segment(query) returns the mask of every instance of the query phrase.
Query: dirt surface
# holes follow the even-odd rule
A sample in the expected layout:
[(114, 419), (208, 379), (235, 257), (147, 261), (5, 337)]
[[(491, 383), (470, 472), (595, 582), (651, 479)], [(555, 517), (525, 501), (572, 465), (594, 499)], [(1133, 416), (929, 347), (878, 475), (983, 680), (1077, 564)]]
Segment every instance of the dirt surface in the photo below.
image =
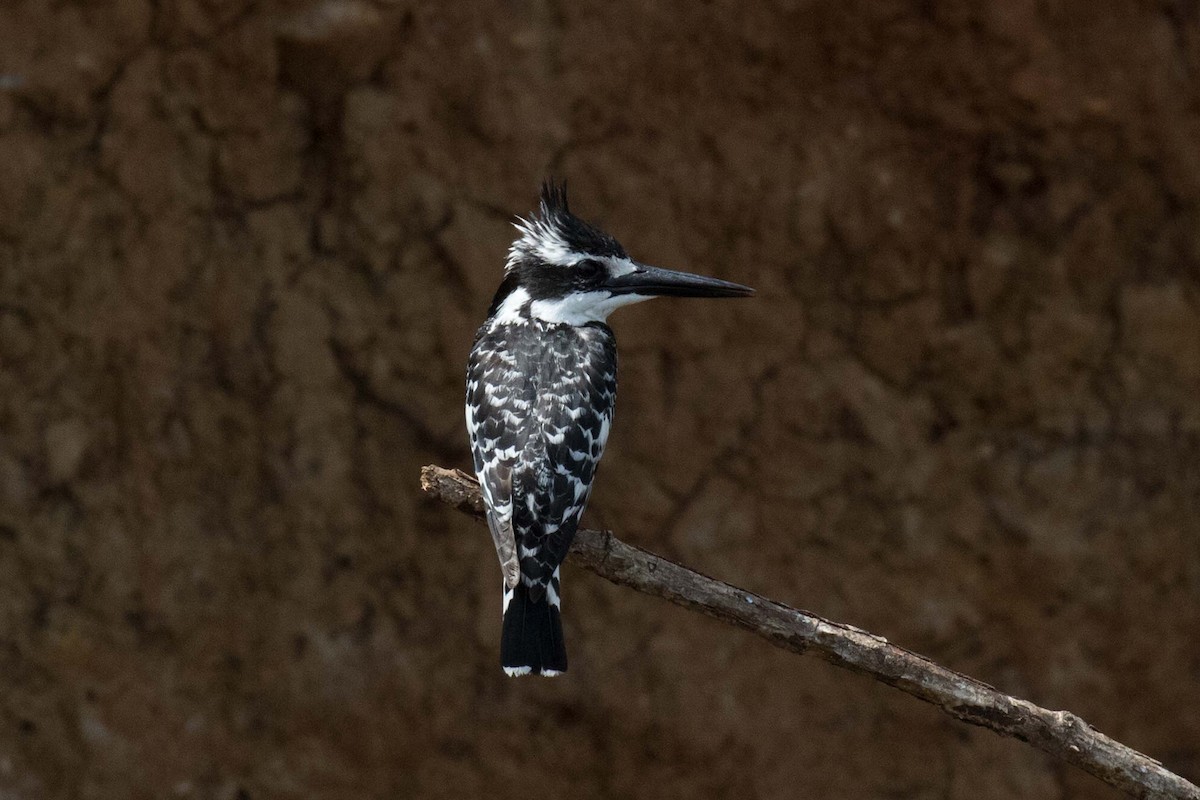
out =
[(104, 3), (7, 3), (0, 12), (0, 791), (12, 798), (709, 797), (1095, 798), (1114, 793), (1020, 744), (965, 727), (902, 694), (576, 572), (564, 576), (571, 673), (561, 680), (511, 682), (497, 669), (500, 573), (485, 530), (417, 496), (420, 464), (469, 465), (460, 407), (464, 358), (500, 273), (512, 214), (527, 212), (547, 171), (569, 177), (576, 209), (608, 226), (639, 259), (756, 285), (752, 302), (659, 301), (615, 314), (623, 361), (619, 411), (589, 521), (705, 572), (870, 630), (1042, 705), (1069, 710), (1200, 781), (1200, 19), (1194, 2), (906, 2), (385, 4), (116, 0)]

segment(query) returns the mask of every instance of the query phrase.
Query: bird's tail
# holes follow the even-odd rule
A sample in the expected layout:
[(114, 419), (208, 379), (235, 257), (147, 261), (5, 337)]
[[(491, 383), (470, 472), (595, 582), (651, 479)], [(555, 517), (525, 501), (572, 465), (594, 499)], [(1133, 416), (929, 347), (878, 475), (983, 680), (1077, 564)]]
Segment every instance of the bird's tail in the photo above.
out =
[(529, 588), (522, 580), (512, 591), (506, 588), (501, 645), (501, 659), (504, 670), (510, 676), (533, 674), (552, 676), (567, 671), (567, 660), (562, 628), (558, 592), (558, 570), (546, 592), (541, 587)]

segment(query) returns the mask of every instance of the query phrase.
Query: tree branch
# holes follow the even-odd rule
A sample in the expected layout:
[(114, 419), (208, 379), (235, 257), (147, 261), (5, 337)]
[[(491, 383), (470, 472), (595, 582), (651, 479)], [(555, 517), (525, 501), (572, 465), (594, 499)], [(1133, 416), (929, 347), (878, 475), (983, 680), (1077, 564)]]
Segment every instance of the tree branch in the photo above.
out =
[[(1087, 772), (1135, 797), (1200, 799), (1200, 787), (1167, 770), (1158, 762), (1102, 734), (1070, 712), (1045, 709), (942, 666), (926, 658), (889, 643), (885, 639), (849, 625), (833, 622), (713, 579), (619, 540), (609, 531), (578, 530), (570, 552), (571, 561), (612, 582), (656, 596), (755, 633), (779, 647), (798, 653), (810, 653), (834, 665), (862, 673), (932, 704), (954, 718), (1024, 741)], [(427, 494), (477, 518), (485, 513), (476, 478), (459, 471), (428, 465), (421, 470), (421, 486)]]

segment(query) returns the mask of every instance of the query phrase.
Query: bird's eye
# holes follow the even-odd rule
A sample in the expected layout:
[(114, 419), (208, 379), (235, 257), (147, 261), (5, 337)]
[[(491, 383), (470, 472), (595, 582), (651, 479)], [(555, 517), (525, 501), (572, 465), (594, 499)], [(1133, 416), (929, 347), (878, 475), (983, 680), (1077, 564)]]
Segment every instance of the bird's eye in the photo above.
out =
[(579, 275), (586, 278), (593, 278), (599, 276), (603, 271), (603, 265), (598, 261), (594, 259), (584, 259), (576, 263), (575, 267)]

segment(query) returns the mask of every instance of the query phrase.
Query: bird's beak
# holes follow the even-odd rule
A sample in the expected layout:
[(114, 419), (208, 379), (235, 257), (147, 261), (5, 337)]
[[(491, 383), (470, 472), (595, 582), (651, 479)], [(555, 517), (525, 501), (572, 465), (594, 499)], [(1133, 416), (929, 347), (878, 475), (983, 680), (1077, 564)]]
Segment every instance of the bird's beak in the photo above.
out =
[(755, 289), (735, 283), (689, 273), (658, 268), (635, 263), (633, 271), (610, 279), (604, 287), (614, 294), (633, 294), (647, 296), (703, 297), (714, 298), (751, 296)]

